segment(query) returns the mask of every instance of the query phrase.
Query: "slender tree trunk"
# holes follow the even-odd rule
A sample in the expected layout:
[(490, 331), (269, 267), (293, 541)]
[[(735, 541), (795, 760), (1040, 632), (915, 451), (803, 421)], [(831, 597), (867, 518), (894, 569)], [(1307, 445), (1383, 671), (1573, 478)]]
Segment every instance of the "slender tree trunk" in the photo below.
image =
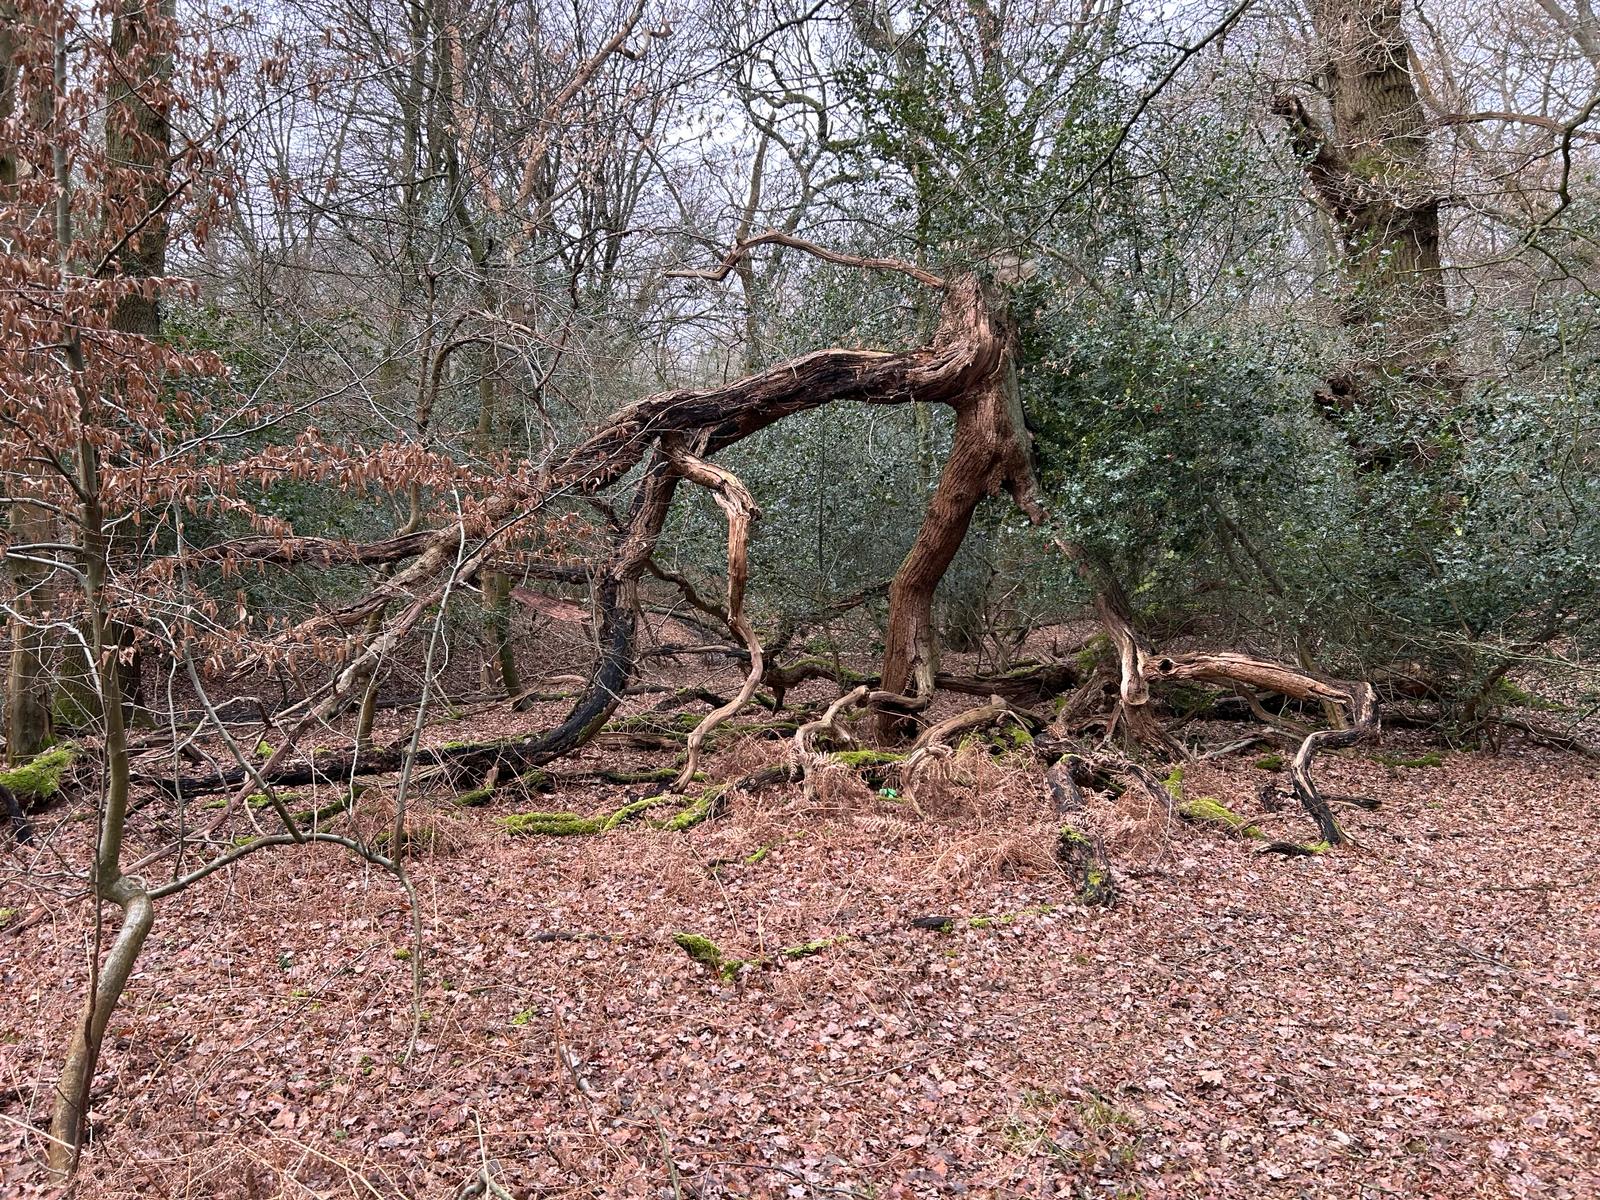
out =
[[(109, 543), (101, 504), (98, 453), (88, 431), (97, 423), (100, 401), (82, 392), (82, 434), (77, 449), (79, 487), (84, 498), (81, 507), (83, 573), (91, 658), (104, 731), (102, 813), (92, 881), (97, 905), (108, 902), (123, 908), (123, 924), (104, 963), (95, 965), (95, 978), (67, 1054), (55, 1093), (48, 1160), (52, 1170), (66, 1175), (75, 1168), (84, 1135), (89, 1093), (107, 1022), (119, 1000), (153, 919), (153, 907), (141, 881), (122, 877), (120, 863), (129, 792), (129, 766), (117, 643), (108, 636), (109, 623), (104, 609), (104, 586), (108, 571)], [(82, 351), (75, 342), (70, 351), (73, 371), (82, 379)]]
[[(14, 557), (9, 562), (13, 607), (19, 615), (12, 621), (11, 650), (6, 689), (7, 760), (14, 764), (30, 759), (48, 746), (52, 736), (52, 687), (46, 663), (46, 635), (37, 625), (50, 606), (50, 571), (42, 565)], [(13, 503), (7, 518), (12, 545), (54, 541), (55, 522), (47, 510), (25, 503)]]
[[(75, 338), (68, 350), (69, 366), (79, 386), (81, 432), (77, 447), (83, 575), (92, 670), (104, 734), (102, 811), (92, 881), (97, 904), (113, 903), (124, 911), (121, 927), (104, 962), (95, 964), (94, 978), (66, 1056), (55, 1093), (48, 1160), (51, 1169), (64, 1176), (75, 1168), (85, 1132), (89, 1095), (107, 1023), (121, 997), (154, 918), (153, 904), (141, 881), (121, 875), (121, 857), (129, 793), (129, 767), (118, 642), (106, 611), (104, 589), (109, 569), (110, 541), (101, 499), (99, 454), (92, 433), (114, 404), (84, 388), (83, 346)], [(111, 46), (117, 68), (108, 97), (106, 138), (109, 210), (144, 214), (118, 259), (119, 275), (130, 279), (157, 278), (165, 273), (170, 142), (166, 102), (174, 65), (170, 49), (175, 0), (162, 0), (158, 10), (139, 0), (124, 0), (112, 17)], [(129, 288), (118, 297), (109, 324), (115, 333), (154, 339), (160, 335), (160, 313), (153, 289)]]
[[(51, 739), (51, 687), (45, 659), (46, 636), (36, 625), (50, 608), (50, 570), (42, 564), (14, 557), (8, 560), (12, 606), (18, 615), (11, 623), (11, 647), (6, 686), (7, 760), (14, 764), (34, 756), (47, 747)], [(20, 69), (16, 36), (18, 15), (13, 4), (0, 4), (0, 122), (10, 121), (16, 110)], [(55, 521), (49, 510), (30, 504), (13, 502), (6, 517), (12, 546), (55, 541)], [(0, 145), (0, 204), (12, 200), (18, 177), (18, 160), (11, 147)], [(26, 483), (38, 477), (32, 469), (18, 481), (17, 490), (26, 495)]]

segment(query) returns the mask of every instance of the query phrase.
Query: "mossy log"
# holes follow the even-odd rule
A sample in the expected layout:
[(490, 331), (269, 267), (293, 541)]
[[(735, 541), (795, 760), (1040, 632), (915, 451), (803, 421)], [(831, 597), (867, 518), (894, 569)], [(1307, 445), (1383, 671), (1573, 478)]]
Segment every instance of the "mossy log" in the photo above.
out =
[(554, 786), (554, 778), (547, 772), (537, 768), (516, 775), (512, 781), (500, 782), (494, 770), (490, 771), (492, 778), (479, 787), (456, 795), (452, 802), (459, 807), (477, 807), (490, 803), (497, 794), (514, 783), (526, 792), (549, 792)]
[(715, 815), (732, 784), (713, 784), (694, 797), (665, 793), (642, 797), (609, 812), (588, 816), (567, 811), (539, 811), (509, 814), (497, 821), (506, 832), (517, 835), (577, 836), (609, 832), (655, 808), (683, 804), (680, 811), (668, 818), (654, 823), (655, 827), (666, 831), (679, 832), (690, 829)]
[(1069, 754), (1058, 761), (1046, 771), (1046, 780), (1051, 792), (1059, 824), (1056, 851), (1057, 861), (1074, 884), (1079, 901), (1085, 905), (1109, 907), (1115, 903), (1116, 888), (1102, 839), (1080, 830), (1069, 818), (1087, 807), (1076, 773), (1086, 779), (1092, 777), (1092, 769), (1085, 759)]
[(1057, 860), (1074, 884), (1079, 901), (1086, 906), (1111, 907), (1116, 901), (1116, 886), (1101, 839), (1081, 833), (1070, 825), (1063, 824), (1059, 827), (1056, 854)]
[(756, 970), (813, 956), (853, 940), (850, 935), (837, 935), (820, 938), (779, 948), (773, 955), (749, 959), (741, 959), (728, 956), (712, 939), (690, 932), (678, 932), (673, 935), (674, 942), (694, 961), (714, 972), (723, 981), (732, 981), (744, 969)]
[(1220, 829), (1235, 835), (1252, 839), (1263, 839), (1264, 835), (1258, 827), (1211, 796), (1178, 802), (1177, 810), (1180, 816), (1194, 824)]
[(26, 815), (30, 809), (52, 799), (61, 792), (64, 780), (81, 755), (79, 747), (74, 742), (63, 742), (40, 753), (27, 762), (0, 772), (0, 802), (12, 824), (13, 834), (18, 844), (28, 844), (32, 839), (32, 830)]
[(909, 922), (910, 928), (943, 933), (952, 933), (959, 929), (979, 930), (1012, 925), (1021, 917), (1047, 914), (1057, 910), (1057, 906), (1049, 903), (1042, 903), (1007, 913), (962, 917), (931, 915), (912, 917)]
[(62, 742), (35, 756), (27, 762), (5, 770), (0, 770), (0, 788), (14, 796), (24, 807), (53, 798), (60, 792), (64, 778), (81, 756), (81, 750), (75, 742)]

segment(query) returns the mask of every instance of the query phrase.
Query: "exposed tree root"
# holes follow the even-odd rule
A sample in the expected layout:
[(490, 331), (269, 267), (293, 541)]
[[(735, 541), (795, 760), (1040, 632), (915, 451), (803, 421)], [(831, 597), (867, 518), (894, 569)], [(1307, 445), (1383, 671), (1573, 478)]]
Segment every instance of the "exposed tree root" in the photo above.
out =
[[(1193, 681), (1236, 688), (1249, 698), (1264, 690), (1302, 701), (1340, 705), (1350, 716), (1346, 727), (1315, 730), (1305, 735), (1289, 769), (1296, 795), (1317, 824), (1322, 841), (1335, 846), (1348, 840), (1311, 776), (1312, 761), (1318, 751), (1346, 747), (1376, 736), (1380, 727), (1376, 695), (1370, 684), (1328, 680), (1287, 665), (1229, 652), (1197, 652), (1158, 656), (1150, 652), (1136, 636), (1123, 610), (1113, 603), (1101, 601), (1101, 619), (1118, 651), (1121, 674), (1118, 711), (1135, 731), (1147, 735), (1154, 723), (1149, 714), (1150, 681)], [(1163, 731), (1158, 739), (1163, 745), (1173, 746)]]
[(827, 755), (819, 751), (818, 743), (825, 736), (840, 749), (848, 750), (856, 745), (856, 740), (840, 723), (841, 715), (849, 709), (870, 708), (907, 715), (922, 710), (931, 700), (931, 695), (918, 698), (869, 689), (866, 685), (859, 685), (834, 701), (819, 718), (801, 725), (794, 733), (791, 752), (791, 775), (803, 778), (807, 798), (814, 794), (812, 780), (815, 768), (826, 761), (842, 761), (849, 765), (863, 765), (851, 762), (841, 754)]
[(968, 730), (982, 728), (999, 722), (1012, 721), (1021, 729), (1031, 742), (1032, 732), (1043, 729), (1045, 722), (1036, 715), (1017, 708), (999, 696), (991, 696), (988, 704), (969, 709), (929, 726), (920, 733), (912, 745), (913, 752), (947, 741)]

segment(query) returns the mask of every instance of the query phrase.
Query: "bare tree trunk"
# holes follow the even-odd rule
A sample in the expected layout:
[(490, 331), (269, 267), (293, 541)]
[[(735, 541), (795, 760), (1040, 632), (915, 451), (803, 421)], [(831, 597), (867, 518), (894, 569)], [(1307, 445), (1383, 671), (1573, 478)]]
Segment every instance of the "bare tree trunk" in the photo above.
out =
[(1292, 145), (1300, 157), (1312, 195), (1339, 232), (1348, 287), (1342, 319), (1357, 340), (1358, 358), (1349, 370), (1329, 379), (1324, 402), (1330, 409), (1358, 408), (1369, 402), (1383, 375), (1404, 376), (1453, 396), (1460, 389), (1446, 342), (1448, 315), (1441, 252), (1439, 187), (1431, 172), (1427, 121), (1410, 69), (1410, 50), (1401, 22), (1401, 0), (1311, 0), (1327, 123), (1314, 114), (1302, 96), (1283, 94), (1273, 100), (1273, 110), (1286, 119)]
[[(12, 604), (18, 615), (12, 622), (11, 649), (6, 688), (7, 761), (13, 764), (29, 760), (50, 745), (52, 730), (52, 689), (46, 662), (46, 636), (38, 626), (50, 607), (50, 569), (14, 554), (9, 560), (9, 574), (13, 591)], [(25, 503), (12, 503), (8, 517), (8, 528), (13, 547), (54, 541), (55, 522), (47, 510)]]

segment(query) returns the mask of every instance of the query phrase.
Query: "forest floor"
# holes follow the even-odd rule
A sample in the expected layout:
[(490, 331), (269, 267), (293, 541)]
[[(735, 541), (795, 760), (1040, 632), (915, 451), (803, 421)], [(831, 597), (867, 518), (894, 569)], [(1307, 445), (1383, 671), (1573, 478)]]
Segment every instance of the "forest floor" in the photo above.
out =
[[(727, 814), (684, 833), (634, 824), (594, 837), (511, 836), (492, 818), (525, 808), (608, 811), (640, 792), (586, 781), (549, 796), (460, 811), (441, 798), (414, 810), (434, 844), (409, 862), (425, 928), (424, 987), (413, 1054), (411, 919), (395, 880), (332, 848), (262, 854), (162, 905), (138, 972), (110, 1030), (77, 1194), (96, 1197), (453, 1197), (485, 1163), (512, 1196), (1529, 1197), (1580, 1200), (1600, 1195), (1600, 796), (1595, 763), (1519, 746), (1501, 757), (1449, 753), (1440, 766), (1395, 767), (1358, 753), (1330, 756), (1320, 771), (1327, 791), (1381, 798), (1378, 810), (1342, 812), (1356, 846), (1293, 860), (1150, 811), (1099, 811), (1121, 888), (1114, 909), (1083, 909), (1054, 863), (1055, 819), (1038, 769), (969, 752), (909, 804), (842, 775), (736, 798)], [(47, 1194), (36, 1167), (39, 1121), (84, 977), (84, 911), (68, 906), (0, 943), (0, 1194)], [(1277, 836), (1307, 837), (1305, 816), (1255, 807), (1263, 772), (1247, 753), (1192, 767), (1184, 786), (1226, 799)], [(723, 977), (674, 943), (681, 931), (709, 937), (731, 958), (763, 961)], [(727, 775), (776, 758), (782, 747), (750, 741), (718, 753), (710, 769)], [(0, 904), (27, 905), (7, 874)], [(947, 931), (914, 926), (926, 916), (951, 917)]]

